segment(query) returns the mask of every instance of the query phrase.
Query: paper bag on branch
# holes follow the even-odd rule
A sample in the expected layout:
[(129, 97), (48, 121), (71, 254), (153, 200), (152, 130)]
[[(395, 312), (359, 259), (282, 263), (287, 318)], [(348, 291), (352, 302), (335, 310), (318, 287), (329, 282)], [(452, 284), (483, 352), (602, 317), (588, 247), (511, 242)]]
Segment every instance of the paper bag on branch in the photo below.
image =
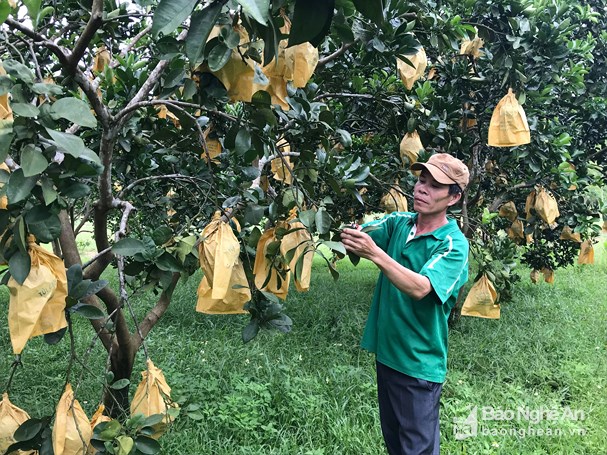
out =
[[(289, 156), (279, 156), (271, 161), (271, 170), (275, 180), (284, 182), (285, 184), (290, 185), (293, 183), (293, 174), (292, 176), (293, 166)], [(285, 139), (281, 139), (276, 145), (279, 150), (283, 153), (288, 153), (291, 151), (289, 143)]]
[[(0, 454), (4, 454), (10, 445), (16, 442), (13, 436), (19, 426), (30, 418), (27, 412), (12, 404), (8, 397), (8, 393), (4, 393), (0, 402)], [(33, 454), (33, 452), (16, 451), (8, 455), (20, 455)]]
[(494, 110), (489, 126), (488, 145), (496, 147), (509, 147), (526, 144), (530, 142), (530, 131), (525, 113), (522, 107), (518, 102), (514, 93), (509, 89), (508, 94), (502, 98)]
[(409, 166), (417, 161), (419, 153), (424, 150), (424, 148), (418, 133), (417, 131), (413, 131), (413, 133), (407, 133), (401, 141), (399, 149), (400, 149), (400, 156), (404, 166), (406, 167)]
[[(6, 195), (2, 195), (0, 198), (0, 210), (4, 210), (7, 209), (8, 203), (8, 199)], [(3, 162), (1, 163), (0, 164), (0, 169), (10, 173), (10, 168), (6, 165), (7, 164)], [(0, 189), (4, 187), (5, 183), (0, 183)], [(0, 106), (0, 112), (2, 108)], [(1, 100), (0, 103), (1, 105)]]
[(222, 146), (219, 140), (212, 134), (213, 130), (211, 127), (208, 127), (203, 134), (205, 140), (206, 148), (208, 152), (208, 156), (204, 149), (204, 147), (200, 157), (206, 161), (210, 158), (212, 162), (218, 162), (217, 157), (221, 154), (222, 150)]
[(578, 259), (578, 264), (594, 264), (594, 254), (593, 245), (591, 240), (587, 240), (581, 243), (580, 249), (580, 253)]
[(578, 232), (579, 233), (574, 233), (569, 226), (565, 226), (563, 229), (559, 238), (562, 240), (570, 240), (578, 243), (582, 243), (581, 236), (582, 235)]
[(460, 54), (465, 55), (469, 55), (476, 59), (482, 56), (483, 52), (479, 49), (483, 47), (484, 42), (482, 38), (477, 36), (471, 40), (466, 39), (462, 41), (460, 49)]
[(52, 434), (53, 449), (55, 455), (81, 455), (85, 454), (89, 445), (92, 434), (90, 422), (78, 401), (74, 398), (74, 394), (71, 385), (68, 383), (56, 409), (55, 420), (53, 427)]
[(384, 209), (386, 213), (399, 212), (406, 212), (408, 209), (408, 205), (407, 200), (405, 196), (398, 188), (392, 187), (389, 192), (382, 197), (380, 201), (380, 206)]
[[(13, 122), (13, 115), (12, 110), (9, 104), (9, 95), (10, 94), (6, 93), (0, 96), (0, 121), (3, 120)], [(0, 75), (6, 75), (6, 72), (0, 60)]]
[(544, 268), (540, 271), (544, 275), (544, 279), (546, 283), (553, 284), (554, 282), (554, 270), (553, 270), (549, 268)]
[(548, 193), (547, 191), (541, 188), (536, 193), (534, 208), (540, 218), (549, 225), (553, 225), (555, 221), (560, 215), (557, 203), (553, 195)]
[(481, 278), (475, 283), (470, 290), (462, 307), (461, 316), (471, 316), (494, 319), (500, 319), (500, 306), (496, 303), (498, 299), (497, 293), (494, 286), (488, 278), (484, 273)]
[(255, 285), (259, 290), (269, 292), (284, 300), (287, 296), (290, 282), (290, 271), (285, 259), (280, 251), (281, 242), (276, 238), (275, 233), (277, 228), (289, 229), (289, 225), (284, 222), (278, 222), (275, 227), (269, 229), (262, 234), (258, 242), (253, 272), (255, 276)]
[(175, 419), (167, 412), (171, 408), (176, 408), (179, 406), (171, 400), (171, 389), (167, 383), (164, 375), (161, 369), (157, 368), (149, 358), (146, 363), (147, 369), (141, 373), (142, 379), (137, 388), (130, 407), (131, 415), (142, 414), (146, 417), (157, 414), (164, 414), (163, 420), (153, 426), (155, 433), (150, 437), (157, 439), (166, 431), (168, 424)]
[(55, 332), (67, 326), (65, 311), (67, 292), (67, 278), (64, 263), (56, 256), (35, 243), (32, 236), (29, 241), (29, 253), (31, 260), (30, 272), (22, 285), (18, 284), (16, 280), (11, 277), (8, 282), (8, 286), (10, 294), (8, 320), (9, 330), (13, 351), (16, 355), (21, 353), (28, 339), (41, 335)]
[(283, 236), (280, 247), (281, 253), (286, 260), (290, 251), (295, 250), (289, 262), (288, 266), (291, 274), (293, 275), (296, 288), (298, 292), (305, 292), (309, 290), (312, 270), (312, 265), (315, 249), (314, 242), (309, 232), (302, 222), (295, 220), (296, 214), (296, 209), (293, 209), (289, 220), (288, 220), (290, 232)]
[(540, 271), (533, 269), (530, 273), (530, 281), (531, 279), (532, 283), (537, 284), (539, 280)]
[[(197, 291), (198, 297), (196, 311), (211, 314), (229, 314), (246, 313), (242, 306), (252, 298), (240, 256), (240, 244), (229, 224), (224, 222), (221, 218), (221, 213), (217, 210), (212, 220), (203, 230), (199, 247), (199, 261), (204, 274)], [(237, 226), (237, 220), (232, 220)]]
[(407, 90), (411, 90), (415, 82), (422, 77), (427, 65), (427, 57), (424, 48), (420, 46), (420, 49), (414, 54), (404, 56), (414, 65), (412, 66), (397, 57), (397, 71), (401, 80), (407, 89)]
[(518, 216), (518, 212), (515, 205), (513, 201), (509, 201), (501, 205), (499, 209), (499, 213), (498, 213), (500, 217), (504, 217), (514, 222), (517, 218)]
[(525, 240), (526, 238), (524, 232), (524, 228), (523, 224), (521, 220), (515, 219), (511, 226), (507, 231), (508, 236), (511, 240), (515, 241), (520, 240)]

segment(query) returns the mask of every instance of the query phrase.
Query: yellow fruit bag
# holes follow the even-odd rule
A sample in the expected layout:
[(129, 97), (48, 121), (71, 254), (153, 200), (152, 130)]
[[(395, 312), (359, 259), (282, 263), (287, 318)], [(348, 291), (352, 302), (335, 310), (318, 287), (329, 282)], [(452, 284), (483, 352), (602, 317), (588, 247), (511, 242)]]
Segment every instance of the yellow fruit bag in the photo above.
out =
[(482, 56), (483, 52), (479, 49), (483, 47), (484, 42), (483, 39), (477, 36), (472, 40), (466, 39), (462, 41), (460, 49), (460, 54), (469, 55), (476, 59)]
[(500, 217), (504, 217), (510, 220), (510, 221), (514, 221), (518, 218), (518, 213), (515, 205), (513, 201), (509, 201), (501, 205), (499, 209), (499, 213), (498, 213)]
[(548, 225), (552, 225), (555, 221), (560, 215), (557, 203), (553, 195), (548, 193), (547, 191), (542, 188), (539, 188), (536, 194), (534, 208), (537, 213), (543, 221), (547, 223)]
[(67, 293), (67, 279), (65, 267), (61, 259), (43, 248), (30, 239), (29, 244), (29, 252), (31, 260), (31, 266), (30, 273), (21, 286), (11, 277), (8, 282), (8, 286), (10, 294), (8, 322), (10, 335), (14, 353), (20, 355), (28, 339), (41, 335), (55, 332), (68, 326), (65, 316), (65, 309)]
[[(0, 402), (0, 454), (4, 454), (9, 446), (15, 442), (16, 442), (13, 436), (19, 426), (30, 418), (27, 412), (13, 405), (10, 401), (7, 393), (4, 393)], [(23, 455), (35, 452), (16, 451), (8, 455), (18, 454)]]
[(412, 66), (397, 57), (397, 71), (401, 80), (407, 89), (407, 90), (411, 90), (415, 82), (423, 75), (427, 65), (427, 57), (424, 48), (420, 46), (420, 49), (414, 54), (404, 56), (414, 65)]
[(508, 237), (514, 241), (519, 240), (525, 240), (524, 228), (523, 224), (521, 220), (515, 219), (517, 220), (514, 220), (511, 226), (507, 231)]
[[(271, 160), (271, 171), (273, 172), (273, 176), (275, 180), (284, 182), (285, 184), (290, 185), (293, 183), (293, 166), (290, 159), (290, 156), (286, 156), (280, 157), (280, 156)], [(282, 153), (287, 153), (291, 151), (289, 143), (285, 139), (281, 139), (276, 145)]]
[(94, 66), (90, 69), (94, 72), (100, 72), (104, 71), (105, 67), (110, 64), (111, 60), (111, 56), (105, 45), (101, 45), (96, 49), (95, 54), (93, 65)]
[(262, 234), (258, 242), (253, 272), (255, 277), (255, 285), (259, 290), (269, 292), (284, 300), (288, 293), (290, 281), (290, 272), (282, 254), (278, 254), (272, 259), (267, 257), (268, 252), (276, 246), (277, 239), (275, 235), (276, 228), (280, 228), (289, 229), (289, 224), (280, 221), (275, 227), (269, 229)]
[(399, 149), (400, 149), (400, 156), (404, 166), (409, 166), (417, 161), (419, 153), (424, 150), (424, 148), (418, 133), (416, 130), (411, 133), (407, 133), (401, 141)]
[[(242, 306), (252, 298), (240, 256), (240, 245), (229, 224), (224, 222), (221, 218), (221, 213), (217, 210), (212, 220), (203, 230), (199, 247), (199, 261), (204, 274), (197, 291), (198, 297), (196, 311), (211, 314), (231, 314), (246, 313)], [(231, 220), (237, 224), (236, 219)]]
[(509, 147), (526, 144), (530, 142), (530, 131), (525, 113), (522, 107), (518, 102), (515, 95), (510, 88), (507, 94), (501, 99), (493, 112), (489, 127), (488, 141), (488, 145), (496, 147)]
[(387, 213), (391, 213), (396, 211), (401, 212), (406, 212), (408, 209), (408, 205), (407, 200), (405, 196), (400, 189), (393, 186), (388, 193), (383, 196), (380, 201), (380, 206), (384, 208)]
[[(13, 116), (11, 106), (10, 108), (9, 102), (8, 93), (4, 93), (6, 94), (0, 95), (0, 120), (4, 120), (11, 121), (13, 120)], [(6, 72), (0, 60), (0, 75), (6, 75)]]
[(461, 316), (470, 316), (493, 319), (500, 319), (500, 306), (497, 304), (498, 296), (494, 286), (484, 273), (481, 278), (473, 285), (468, 294), (462, 307)]
[(309, 290), (311, 277), (313, 257), (315, 249), (313, 240), (309, 232), (301, 222), (294, 220), (297, 211), (293, 208), (289, 222), (289, 228), (290, 232), (283, 236), (280, 247), (281, 253), (285, 258), (288, 252), (295, 248), (295, 251), (288, 265), (290, 271), (293, 275), (296, 288), (299, 292), (305, 292)]
[[(6, 195), (4, 195), (0, 197), (0, 210), (4, 210), (7, 209), (8, 203), (8, 199)], [(10, 168), (3, 162), (4, 163), (0, 163), (0, 169), (5, 170), (5, 171), (10, 173)], [(0, 183), (0, 189), (4, 187), (4, 183)], [(2, 108), (0, 106), (0, 112)], [(1, 100), (0, 103), (1, 105)]]
[(157, 414), (164, 414), (164, 420), (153, 426), (155, 433), (150, 437), (157, 439), (166, 431), (168, 424), (174, 420), (174, 417), (170, 416), (168, 412), (169, 408), (178, 408), (177, 404), (172, 401), (170, 395), (171, 389), (167, 383), (162, 370), (156, 367), (149, 358), (147, 361), (147, 369), (141, 373), (142, 379), (137, 388), (130, 407), (131, 415), (142, 414), (146, 417)]
[(74, 394), (71, 385), (68, 383), (62, 396), (56, 408), (55, 421), (52, 432), (53, 451), (55, 455), (82, 455), (86, 454), (92, 434), (90, 422), (78, 401), (74, 398)]
[(594, 254), (593, 245), (590, 240), (586, 240), (581, 244), (579, 257), (578, 258), (578, 264), (594, 264)]
[(580, 233), (574, 233), (569, 226), (565, 226), (563, 229), (559, 238), (562, 240), (570, 240), (575, 242), (580, 243), (582, 242)]
[(554, 282), (554, 270), (547, 268), (543, 268), (540, 272), (544, 275), (544, 279), (546, 283), (553, 284)]
[(531, 283), (537, 284), (539, 280), (539, 271), (534, 269), (530, 273), (530, 280), (533, 282)]

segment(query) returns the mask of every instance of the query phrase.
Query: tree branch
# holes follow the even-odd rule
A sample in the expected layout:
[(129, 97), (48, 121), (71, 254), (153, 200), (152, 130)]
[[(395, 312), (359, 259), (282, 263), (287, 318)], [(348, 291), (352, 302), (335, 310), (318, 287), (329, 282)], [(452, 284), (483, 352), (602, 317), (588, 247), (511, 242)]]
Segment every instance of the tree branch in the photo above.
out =
[(139, 325), (139, 329), (137, 333), (138, 339), (136, 339), (137, 349), (139, 348), (150, 331), (166, 311), (171, 301), (173, 292), (181, 276), (178, 272), (173, 273), (173, 274), (171, 283), (166, 290), (163, 290), (156, 304), (148, 313)]
[(4, 23), (14, 30), (19, 30), (25, 35), (33, 39), (34, 41), (43, 45), (53, 52), (57, 57), (62, 65), (65, 67), (69, 66), (69, 60), (68, 55), (65, 49), (49, 40), (44, 36), (26, 27), (21, 23), (11, 18), (7, 18)]
[(355, 42), (349, 43), (342, 43), (341, 47), (336, 51), (320, 59), (319, 60), (316, 69), (321, 69), (328, 63), (336, 59), (342, 55), (353, 46), (354, 46)]
[(86, 51), (91, 40), (103, 23), (102, 15), (103, 13), (103, 0), (93, 0), (91, 15), (89, 20), (84, 30), (75, 45), (69, 57), (68, 63), (66, 68), (69, 74), (74, 74), (77, 68), (78, 63)]

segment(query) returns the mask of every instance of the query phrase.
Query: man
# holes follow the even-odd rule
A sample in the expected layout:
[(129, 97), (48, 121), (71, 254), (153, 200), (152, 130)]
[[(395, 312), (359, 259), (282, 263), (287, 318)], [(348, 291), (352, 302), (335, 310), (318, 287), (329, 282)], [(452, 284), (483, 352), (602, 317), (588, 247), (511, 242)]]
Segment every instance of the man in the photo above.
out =
[(359, 229), (344, 229), (341, 238), (346, 250), (374, 262), (381, 271), (377, 284), (361, 344), (363, 348), (376, 354), (379, 411), (383, 436), (390, 455), (439, 454), (439, 401), (446, 373), (448, 316), (456, 301), (459, 290), (468, 280), (468, 243), (454, 219), (447, 218), (447, 210), (458, 202), (469, 181), (469, 170), (463, 162), (447, 154), (435, 154), (425, 163), (414, 163), (410, 168), (421, 172), (413, 191), (415, 213), (395, 212), (365, 225), (375, 227), (366, 234)]

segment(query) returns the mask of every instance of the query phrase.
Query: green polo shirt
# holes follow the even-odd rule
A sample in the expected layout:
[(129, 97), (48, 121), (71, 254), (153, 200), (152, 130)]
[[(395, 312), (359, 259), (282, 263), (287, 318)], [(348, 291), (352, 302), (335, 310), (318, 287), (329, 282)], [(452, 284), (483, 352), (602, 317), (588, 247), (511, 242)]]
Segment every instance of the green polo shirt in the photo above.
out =
[(379, 220), (364, 224), (379, 227), (369, 233), (378, 246), (401, 265), (428, 278), (434, 290), (417, 302), (395, 286), (381, 272), (376, 286), (371, 307), (360, 347), (376, 354), (377, 361), (387, 366), (410, 376), (434, 382), (445, 382), (448, 342), (448, 316), (457, 299), (459, 290), (468, 280), (468, 242), (454, 219), (449, 219), (448, 223), (432, 232), (415, 236), (415, 225), (417, 214), (405, 212), (393, 212)]

